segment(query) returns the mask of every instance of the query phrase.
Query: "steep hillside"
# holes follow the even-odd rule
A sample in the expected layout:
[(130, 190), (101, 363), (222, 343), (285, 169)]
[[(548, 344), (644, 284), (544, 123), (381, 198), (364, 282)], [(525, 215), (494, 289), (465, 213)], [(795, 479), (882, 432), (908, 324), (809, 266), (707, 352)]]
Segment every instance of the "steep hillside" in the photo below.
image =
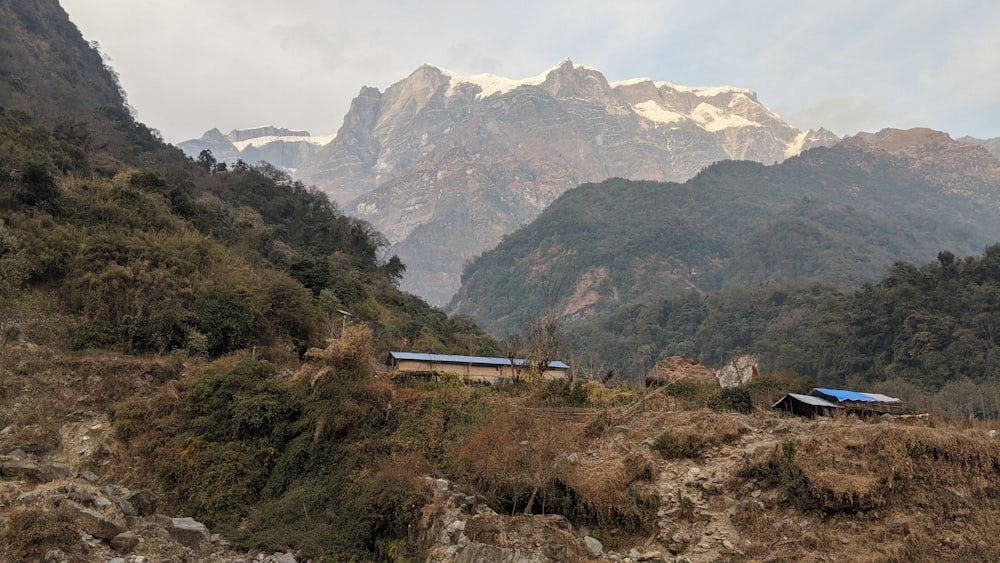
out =
[[(707, 291), (727, 287), (810, 280), (851, 287), (876, 280), (893, 261), (927, 262), (944, 249), (963, 255), (974, 254), (1000, 239), (997, 204), (1000, 199), (1000, 180), (996, 160), (982, 148), (953, 142), (945, 135), (924, 131), (909, 132), (907, 143), (888, 140), (901, 134), (888, 130), (876, 136), (858, 136), (831, 148), (816, 148), (772, 167), (748, 162), (724, 162), (711, 166), (684, 184), (609, 180), (600, 184), (585, 184), (564, 194), (536, 220), (466, 266), (461, 289), (450, 306), (453, 311), (472, 316), (496, 334), (515, 326), (523, 316), (546, 309), (571, 320), (594, 312), (692, 290)], [(903, 148), (922, 146), (919, 158)]]
[[(357, 320), (376, 323), (380, 348), (397, 347), (404, 337), (430, 348), (468, 350), (470, 337), (489, 349), (491, 340), (470, 323), (453, 320), (395, 286), (406, 267), (395, 257), (385, 256), (386, 239), (364, 220), (346, 217), (323, 194), (296, 182), (274, 167), (240, 167), (212, 174), (160, 141), (148, 127), (134, 121), (120, 94), (114, 75), (54, 2), (1, 3), (7, 33), (2, 36), (6, 81), (18, 87), (0, 116), (0, 226), (6, 271), (3, 278), (5, 346), (20, 336), (65, 349), (111, 349), (140, 353), (182, 351), (213, 356), (256, 346), (281, 354), (299, 354), (328, 335), (337, 310), (350, 310)], [(32, 334), (23, 323), (30, 322), (59, 329)], [(453, 333), (465, 334), (460, 346)], [(252, 140), (261, 131), (247, 132)], [(33, 310), (41, 302), (43, 313)]]
[(610, 84), (598, 70), (566, 60), (537, 76), (517, 81), (490, 75), (464, 77), (426, 64), (384, 91), (363, 87), (336, 136), (298, 169), (297, 176), (342, 202), (347, 213), (368, 219), (386, 235), (409, 269), (401, 285), (437, 304), (445, 304), (458, 287), (461, 265), (533, 218), (564, 191), (583, 182), (601, 181), (613, 176), (647, 180), (685, 180), (710, 163), (732, 158), (774, 163), (816, 144), (830, 144), (837, 139), (827, 132), (802, 132), (790, 126), (759, 102), (753, 92), (742, 88), (691, 88), (643, 79)]
[(125, 99), (114, 77), (105, 66), (100, 53), (87, 44), (56, 0), (42, 0), (35, 2), (23, 2), (16, 0), (1, 0), (0, 6), (0, 107), (19, 109), (50, 122), (61, 115), (85, 115), (100, 107), (109, 106), (120, 108), (124, 106)]
[[(298, 412), (282, 391), (282, 379), (295, 370), (310, 347), (357, 329), (367, 331), (363, 376), (371, 377), (375, 355), (408, 340), (425, 351), (495, 354), (495, 341), (468, 320), (451, 318), (395, 285), (406, 268), (397, 257), (385, 255), (386, 239), (364, 220), (345, 216), (321, 193), (294, 181), (273, 166), (235, 166), (232, 171), (208, 170), (161, 142), (150, 128), (136, 122), (118, 94), (115, 78), (53, 0), (34, 3), (0, 3), (5, 33), (0, 37), (5, 94), (0, 120), (0, 561), (95, 561), (113, 553), (128, 555), (141, 544), (142, 557), (161, 561), (246, 560), (210, 537), (206, 527), (157, 499), (188, 494), (178, 482), (158, 481), (140, 468), (153, 450), (140, 451), (171, 432), (159, 426), (128, 427), (136, 419), (155, 415), (149, 400), (159, 396), (169, 411), (188, 367), (214, 381), (199, 369), (217, 359), (223, 363), (247, 358), (255, 364), (245, 410), (228, 394), (212, 409), (221, 414), (238, 410), (236, 427)], [(211, 477), (240, 480), (252, 468), (272, 470), (267, 453)], [(149, 440), (135, 452), (124, 452), (117, 441), (141, 430)], [(270, 393), (264, 402), (253, 401), (257, 393)], [(289, 556), (256, 559), (287, 562)]]

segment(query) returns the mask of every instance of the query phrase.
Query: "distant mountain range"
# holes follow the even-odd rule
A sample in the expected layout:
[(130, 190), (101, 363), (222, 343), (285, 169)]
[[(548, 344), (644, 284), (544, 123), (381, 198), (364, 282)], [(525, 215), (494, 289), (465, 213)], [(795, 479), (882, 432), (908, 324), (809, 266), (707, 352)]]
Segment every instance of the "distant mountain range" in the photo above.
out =
[(644, 302), (684, 292), (805, 280), (850, 286), (879, 280), (894, 261), (929, 262), (942, 250), (969, 256), (1000, 240), (1000, 161), (983, 147), (955, 141), (946, 134), (924, 129), (856, 135), (828, 148), (817, 148), (773, 166), (734, 161), (715, 164), (685, 183), (631, 181), (620, 179), (582, 185), (563, 194), (534, 221), (465, 267), (462, 287), (448, 309), (471, 317), (496, 335), (517, 327), (520, 318), (550, 310), (565, 319), (582, 318), (627, 304)]
[(311, 157), (324, 145), (330, 142), (335, 136), (317, 137), (311, 136), (309, 132), (267, 126), (247, 129), (238, 129), (224, 135), (217, 129), (212, 129), (203, 134), (201, 138), (180, 142), (177, 146), (187, 155), (195, 159), (204, 150), (210, 150), (216, 160), (231, 165), (240, 159), (251, 165), (267, 162), (290, 171), (294, 170)]
[(506, 235), (535, 218), (564, 191), (583, 183), (618, 177), (640, 180), (683, 181), (714, 162), (731, 159), (776, 163), (809, 147), (830, 145), (839, 139), (829, 131), (802, 131), (789, 125), (761, 103), (750, 89), (728, 87), (692, 88), (643, 78), (611, 83), (595, 68), (575, 65), (568, 59), (535, 77), (514, 81), (491, 75), (462, 76), (427, 64), (385, 90), (362, 87), (335, 138), (320, 146), (304, 133), (268, 131), (258, 139), (275, 138), (272, 142), (234, 141), (239, 131), (224, 135), (214, 129), (201, 139), (179, 144), (191, 157), (209, 147), (219, 160), (241, 158), (251, 163), (260, 158), (294, 171), (296, 177), (327, 192), (347, 213), (367, 219), (388, 236), (407, 268), (402, 287), (443, 306), (459, 287), (461, 265), (497, 244)]

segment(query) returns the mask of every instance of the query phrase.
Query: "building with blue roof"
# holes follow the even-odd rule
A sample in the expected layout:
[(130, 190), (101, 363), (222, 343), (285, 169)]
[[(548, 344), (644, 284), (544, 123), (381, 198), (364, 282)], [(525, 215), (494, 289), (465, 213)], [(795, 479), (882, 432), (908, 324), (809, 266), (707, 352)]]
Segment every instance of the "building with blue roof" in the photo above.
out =
[(902, 414), (903, 402), (899, 399), (881, 394), (822, 388), (815, 388), (807, 395), (788, 393), (773, 404), (772, 408), (780, 409), (801, 416), (831, 416), (839, 412), (855, 414), (861, 416), (868, 416), (880, 414)]

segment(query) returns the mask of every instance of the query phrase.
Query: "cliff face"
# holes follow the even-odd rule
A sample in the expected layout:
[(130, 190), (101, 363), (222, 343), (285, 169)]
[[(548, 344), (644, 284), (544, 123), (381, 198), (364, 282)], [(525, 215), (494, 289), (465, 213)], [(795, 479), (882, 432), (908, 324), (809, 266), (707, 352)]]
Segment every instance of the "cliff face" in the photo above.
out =
[(748, 159), (768, 163), (780, 161), (808, 147), (831, 143), (837, 139), (829, 132), (802, 132), (788, 125), (759, 102), (752, 91), (736, 88), (691, 88), (643, 79), (610, 84), (597, 69), (575, 65), (567, 59), (536, 77), (514, 81), (490, 75), (463, 77), (426, 64), (382, 93), (372, 88), (362, 88), (335, 139), (301, 164), (296, 174), (304, 181), (322, 188), (349, 213), (369, 220), (388, 237), (408, 268), (403, 287), (441, 305), (458, 289), (461, 264), (498, 243), (502, 236), (533, 219), (562, 192), (579, 184), (614, 177), (655, 180), (685, 180), (713, 162), (728, 159)]

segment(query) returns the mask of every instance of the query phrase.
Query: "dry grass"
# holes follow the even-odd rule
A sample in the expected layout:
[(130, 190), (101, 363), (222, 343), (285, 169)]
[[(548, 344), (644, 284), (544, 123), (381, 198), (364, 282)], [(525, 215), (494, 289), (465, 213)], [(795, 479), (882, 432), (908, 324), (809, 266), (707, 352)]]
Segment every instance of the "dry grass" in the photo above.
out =
[[(1000, 442), (954, 430), (912, 426), (839, 423), (834, 425), (820, 426), (817, 431), (799, 439), (796, 462), (810, 482), (813, 493), (823, 509), (868, 509), (883, 506), (895, 495), (915, 489), (939, 490), (943, 487), (960, 491), (960, 497), (977, 498), (997, 494), (1000, 477), (996, 470), (1000, 465)], [(958, 495), (952, 494), (941, 500), (947, 500)]]
[(747, 426), (743, 423), (744, 417), (734, 414), (716, 413), (705, 409), (694, 411), (684, 411), (668, 414), (660, 423), (668, 429), (657, 436), (652, 447), (669, 460), (683, 457), (694, 459), (700, 458), (707, 449), (736, 442), (747, 430)]
[[(935, 428), (930, 425), (872, 424), (849, 420), (811, 424), (742, 472), (766, 486), (786, 488), (789, 504), (767, 507), (755, 502), (743, 502), (732, 521), (751, 542), (750, 553), (762, 560), (815, 559), (818, 554), (831, 561), (889, 561), (997, 560), (1000, 555), (1000, 540), (995, 533), (1000, 507), (1000, 444), (980, 430), (960, 431), (954, 428)], [(768, 541), (774, 537), (788, 538), (787, 543)]]
[(369, 374), (375, 372), (373, 341), (373, 332), (367, 324), (347, 325), (339, 337), (327, 339), (327, 348), (312, 348), (307, 351), (307, 357), (321, 359), (335, 367), (346, 367), (350, 364)]
[(3, 386), (5, 392), (0, 395), (0, 428), (11, 428), (0, 440), (0, 446), (31, 445), (41, 454), (51, 452), (63, 445), (61, 431), (66, 424), (87, 421), (111, 414), (116, 403), (135, 396), (148, 395), (159, 385), (173, 383), (180, 374), (184, 364), (172, 357), (134, 358), (112, 355), (60, 356), (39, 350), (38, 353), (18, 353), (7, 370)]
[(0, 534), (0, 561), (46, 561), (51, 560), (46, 554), (51, 551), (60, 550), (65, 554), (63, 560), (84, 561), (90, 550), (78, 531), (72, 518), (56, 509), (28, 507), (30, 508), (16, 508), (8, 513)]

